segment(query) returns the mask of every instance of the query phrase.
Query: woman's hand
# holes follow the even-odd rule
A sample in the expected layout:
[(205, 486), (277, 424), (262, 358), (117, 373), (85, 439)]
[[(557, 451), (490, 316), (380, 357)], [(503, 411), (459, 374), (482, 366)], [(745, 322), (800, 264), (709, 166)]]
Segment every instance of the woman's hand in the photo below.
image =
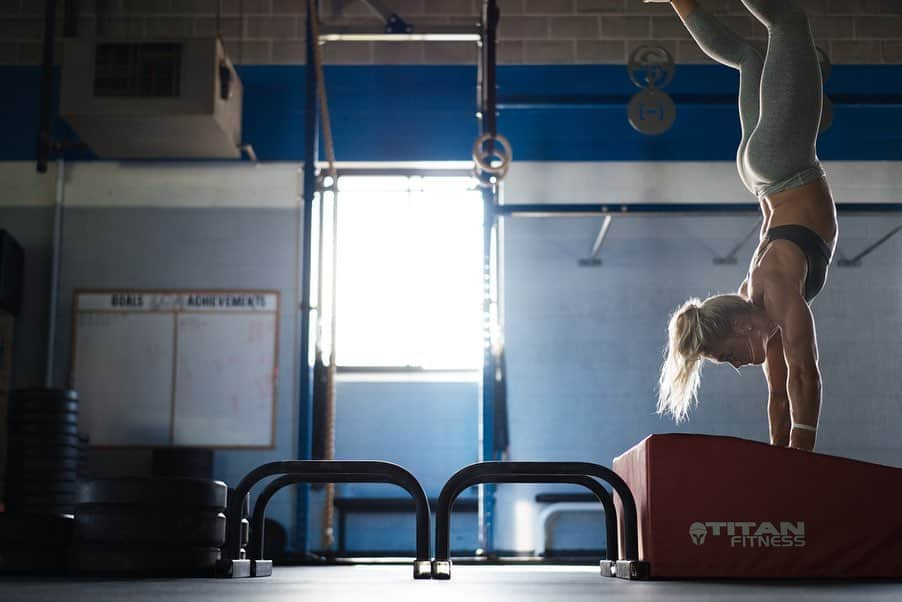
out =
[(768, 406), (770, 441), (772, 445), (780, 447), (790, 447), (791, 439), (790, 433), (791, 425), (789, 398), (786, 392), (779, 393), (771, 392), (769, 395)]

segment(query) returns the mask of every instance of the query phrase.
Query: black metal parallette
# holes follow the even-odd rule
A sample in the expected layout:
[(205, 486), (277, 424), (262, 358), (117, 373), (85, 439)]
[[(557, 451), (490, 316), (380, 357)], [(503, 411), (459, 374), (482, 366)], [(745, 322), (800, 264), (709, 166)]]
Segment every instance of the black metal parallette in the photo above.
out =
[(251, 560), (251, 577), (267, 577), (272, 575), (272, 560), (262, 560), (258, 559), (256, 560)]
[[(266, 508), (270, 500), (278, 491), (287, 486), (303, 482), (310, 483), (348, 482), (357, 483), (385, 483), (383, 475), (375, 475), (363, 473), (342, 475), (340, 479), (329, 476), (293, 473), (283, 476), (270, 482), (257, 498), (251, 517), (250, 526), (250, 541), (246, 552), (253, 562), (263, 558), (264, 554), (264, 528)], [(421, 526), (418, 520), (417, 531), (417, 561), (414, 578), (419, 579), (426, 579), (431, 578), (431, 564), (429, 560), (429, 525)], [(427, 517), (429, 516), (427, 499)]]
[(216, 569), (216, 576), (224, 578), (243, 578), (255, 576), (251, 564), (251, 560), (247, 559), (231, 559), (223, 558), (217, 562)]
[(432, 575), (434, 579), (450, 579), (450, 514), (455, 499), (465, 488), (482, 483), (499, 483), (566, 482), (583, 485), (589, 477), (598, 478), (610, 484), (620, 497), (623, 508), (624, 554), (626, 558), (617, 562), (636, 562), (638, 558), (638, 526), (635, 500), (629, 488), (622, 478), (611, 470), (598, 464), (583, 462), (483, 462), (466, 466), (450, 478), (441, 491), (436, 509), (436, 541)]
[(242, 570), (237, 572), (242, 576), (265, 576), (271, 573), (271, 561), (262, 560), (263, 537), (262, 532), (266, 506), (271, 498), (280, 488), (294, 483), (307, 482), (313, 483), (362, 482), (388, 483), (400, 486), (410, 494), (415, 504), (416, 518), (416, 559), (414, 565), (414, 578), (427, 579), (431, 577), (430, 553), (430, 508), (424, 489), (411, 473), (402, 467), (388, 462), (376, 461), (311, 461), (295, 460), (268, 463), (260, 466), (248, 473), (235, 488), (233, 496), (234, 504), (227, 510), (228, 547), (223, 549), (220, 574), (224, 576), (238, 576), (233, 568), (234, 563), (243, 561), (240, 545), (241, 507), (250, 490), (257, 483), (268, 476), (283, 475), (268, 485), (255, 505), (252, 516), (249, 548), (258, 557), (248, 561), (251, 566), (247, 574)]
[(628, 580), (645, 580), (650, 578), (650, 564), (646, 562), (625, 560), (612, 561), (604, 560), (600, 564), (600, 569), (602, 577), (618, 578)]

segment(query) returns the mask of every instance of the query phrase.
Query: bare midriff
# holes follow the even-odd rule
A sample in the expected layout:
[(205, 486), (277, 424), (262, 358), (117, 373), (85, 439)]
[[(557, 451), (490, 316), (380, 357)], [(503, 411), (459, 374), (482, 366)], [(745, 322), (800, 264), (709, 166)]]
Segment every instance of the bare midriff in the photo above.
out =
[(829, 186), (824, 179), (819, 179), (800, 187), (782, 191), (763, 199), (761, 203), (767, 206), (762, 208), (769, 217), (766, 227), (771, 228), (784, 225), (800, 225), (809, 228), (820, 236), (832, 251), (835, 245), (838, 230), (836, 209)]

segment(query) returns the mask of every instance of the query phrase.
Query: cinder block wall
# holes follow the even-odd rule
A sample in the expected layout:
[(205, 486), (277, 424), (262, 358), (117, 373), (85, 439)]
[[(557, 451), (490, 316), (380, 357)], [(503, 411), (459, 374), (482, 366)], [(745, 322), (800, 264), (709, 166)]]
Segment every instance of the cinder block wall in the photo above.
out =
[[(645, 4), (640, 0), (498, 0), (502, 13), (498, 61), (503, 64), (623, 64), (634, 47), (653, 40), (671, 50), (679, 63), (708, 63), (667, 4)], [(140, 39), (213, 35), (220, 30), (234, 62), (250, 64), (295, 64), (304, 62), (304, 0), (82, 0), (81, 35), (100, 33), (115, 38)], [(808, 10), (817, 42), (837, 63), (902, 64), (902, 0), (798, 0)], [(471, 43), (342, 43), (326, 44), (326, 58), (332, 64), (467, 64), (476, 62), (476, 49)], [(0, 0), (0, 64), (35, 64), (40, 62), (43, 0)], [(481, 0), (382, 0), (409, 23), (469, 23), (479, 18)], [(738, 33), (764, 42), (765, 30), (749, 15), (739, 0), (703, 0), (704, 5), (724, 18)], [(373, 12), (360, 0), (321, 0), (324, 20), (345, 23), (379, 22)], [(106, 12), (96, 10), (106, 4)], [(217, 6), (222, 7), (217, 20)]]

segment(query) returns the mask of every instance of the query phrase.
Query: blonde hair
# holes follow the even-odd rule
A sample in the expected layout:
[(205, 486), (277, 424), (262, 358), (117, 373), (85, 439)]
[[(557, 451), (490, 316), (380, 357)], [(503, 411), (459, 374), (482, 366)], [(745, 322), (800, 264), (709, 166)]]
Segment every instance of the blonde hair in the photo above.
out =
[(696, 298), (689, 299), (671, 315), (668, 326), (668, 342), (660, 377), (657, 410), (658, 414), (670, 413), (678, 424), (686, 419), (691, 406), (698, 403), (697, 392), (701, 378), (702, 356), (715, 340), (728, 336), (734, 331), (733, 322), (737, 316), (752, 311), (751, 302), (738, 295), (715, 295), (703, 301)]

